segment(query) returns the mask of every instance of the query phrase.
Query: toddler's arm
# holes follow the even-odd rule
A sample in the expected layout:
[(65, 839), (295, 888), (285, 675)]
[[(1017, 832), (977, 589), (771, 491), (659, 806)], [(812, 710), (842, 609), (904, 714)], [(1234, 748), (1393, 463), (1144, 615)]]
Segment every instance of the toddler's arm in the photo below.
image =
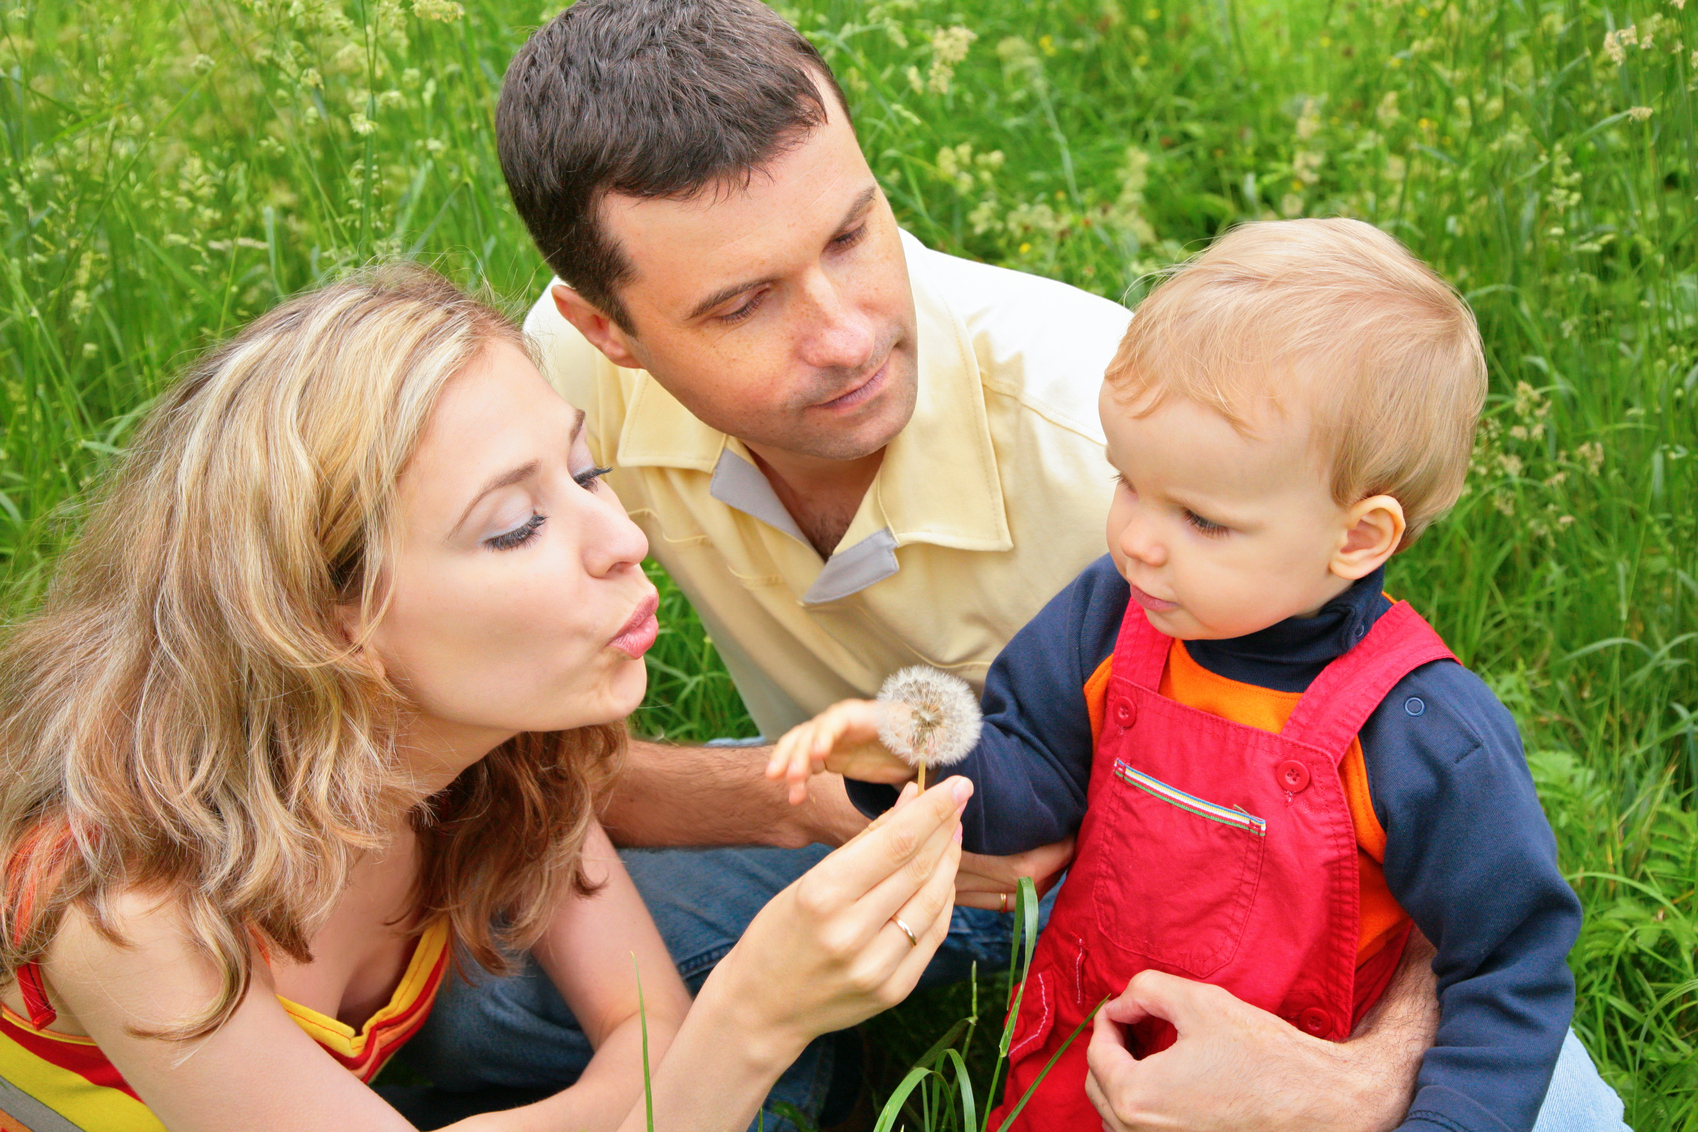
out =
[(1580, 925), (1580, 904), (1559, 869), (1553, 838), (1526, 765), (1513, 719), (1478, 678), (1454, 662), (1435, 662), (1406, 677), (1364, 726), (1361, 737), (1372, 800), (1387, 834), (1384, 867), (1388, 889), (1439, 951), (1432, 965), (1439, 981), (1440, 1023), (1434, 1046), (1424, 1055), (1407, 1128), (1497, 1127), (1531, 1129), (1573, 1012), (1574, 984), (1565, 960)]
[(916, 770), (877, 741), (882, 705), (870, 700), (844, 700), (828, 708), (813, 719), (794, 727), (780, 739), (766, 768), (765, 777), (789, 781), (789, 802), (797, 805), (806, 799), (808, 777), (825, 769), (859, 781), (896, 785), (914, 778)]

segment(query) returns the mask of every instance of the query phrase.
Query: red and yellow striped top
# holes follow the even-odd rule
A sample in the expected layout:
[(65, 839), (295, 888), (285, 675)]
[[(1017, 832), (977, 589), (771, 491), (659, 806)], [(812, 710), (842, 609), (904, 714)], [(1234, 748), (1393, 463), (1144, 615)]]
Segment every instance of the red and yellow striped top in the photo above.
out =
[[(165, 1132), (162, 1124), (151, 1114), (92, 1039), (52, 1031), (52, 1012), (38, 996), (40, 983), (34, 970), (19, 970), (19, 982), (31, 1002), (28, 1019), (0, 1005), (0, 1132)], [(389, 1000), (358, 1029), (278, 996), (283, 1007), (300, 1027), (342, 1065), (364, 1082), (370, 1082), (394, 1053), (420, 1028), (429, 1012), (447, 968), (450, 934), (447, 919), (436, 919), (419, 937), (401, 980)]]

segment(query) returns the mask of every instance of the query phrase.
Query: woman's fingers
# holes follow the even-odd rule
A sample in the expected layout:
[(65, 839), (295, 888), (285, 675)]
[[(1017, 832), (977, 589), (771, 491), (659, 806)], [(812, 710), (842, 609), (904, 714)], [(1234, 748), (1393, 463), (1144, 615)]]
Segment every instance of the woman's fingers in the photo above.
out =
[(921, 885), (952, 842), (959, 825), (959, 814), (972, 790), (970, 782), (957, 778), (922, 794), (910, 783), (892, 808), (798, 881), (798, 899), (820, 916), (870, 898), (859, 911), (878, 915), (874, 925), (891, 916)]
[(873, 926), (873, 933), (856, 960), (850, 981), (865, 989), (875, 1009), (887, 1008), (905, 999), (917, 983), (930, 960), (949, 933), (953, 909), (953, 873), (959, 845), (951, 835), (945, 843), (944, 851), (924, 883), (895, 911)]

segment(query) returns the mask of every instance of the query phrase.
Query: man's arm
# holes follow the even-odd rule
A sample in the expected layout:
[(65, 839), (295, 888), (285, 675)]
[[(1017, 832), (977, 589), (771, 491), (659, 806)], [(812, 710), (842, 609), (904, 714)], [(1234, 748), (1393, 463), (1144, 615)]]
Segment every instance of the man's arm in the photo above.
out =
[[(1135, 977), (1122, 995), (1102, 1008), (1089, 1044), (1087, 1092), (1111, 1132), (1158, 1128), (1196, 1132), (1250, 1128), (1276, 1132), (1385, 1132), (1401, 1124), (1413, 1096), (1421, 1056), (1434, 1040), (1438, 1018), (1430, 943), (1413, 934), (1391, 985), (1346, 1043), (1318, 1040), (1219, 988), (1151, 971)], [(1123, 1026), (1147, 1016), (1161, 1017), (1175, 1025), (1179, 1038), (1171, 1048), (1135, 1061), (1124, 1045)]]
[(794, 848), (816, 843), (841, 846), (868, 822), (849, 802), (840, 776), (821, 772), (809, 780), (807, 801), (792, 807), (786, 798), (787, 784), (767, 779), (764, 772), (772, 747), (679, 746), (632, 739), (625, 766), (602, 806), (601, 821), (616, 844), (629, 847), (669, 847), (755, 844)]
[[(866, 826), (869, 820), (849, 803), (841, 776), (824, 772), (811, 777), (806, 803), (790, 806), (785, 782), (766, 779), (763, 772), (772, 747), (685, 747), (632, 739), (627, 764), (602, 806), (601, 823), (616, 844), (628, 847), (665, 847), (754, 844), (793, 848), (815, 843), (840, 846)], [(1073, 855), (1072, 839), (1012, 856), (1000, 857), (963, 853), (956, 881), (956, 904), (988, 910), (1010, 911), (1020, 877), (1032, 877), (1040, 894), (1051, 888)]]

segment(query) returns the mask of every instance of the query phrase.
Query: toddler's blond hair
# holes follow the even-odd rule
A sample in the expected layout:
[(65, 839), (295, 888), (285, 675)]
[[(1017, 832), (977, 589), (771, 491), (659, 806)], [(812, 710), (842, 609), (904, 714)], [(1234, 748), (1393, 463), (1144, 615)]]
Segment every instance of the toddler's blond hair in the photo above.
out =
[(1311, 415), (1312, 443), (1329, 476), (1332, 496), (1343, 507), (1380, 493), (1398, 499), (1408, 525), (1399, 549), (1409, 544), (1460, 495), (1486, 390), (1486, 369), (1475, 317), (1459, 294), (1391, 236), (1366, 223), (1342, 218), (1247, 223), (1218, 238), (1205, 252), (1175, 270), (1139, 307), (1104, 378), (1135, 415), (1148, 415), (1171, 397), (1185, 398), (1218, 412), (1246, 435), (1253, 432), (1253, 418), (1267, 406), (1288, 413), (1299, 406)]

